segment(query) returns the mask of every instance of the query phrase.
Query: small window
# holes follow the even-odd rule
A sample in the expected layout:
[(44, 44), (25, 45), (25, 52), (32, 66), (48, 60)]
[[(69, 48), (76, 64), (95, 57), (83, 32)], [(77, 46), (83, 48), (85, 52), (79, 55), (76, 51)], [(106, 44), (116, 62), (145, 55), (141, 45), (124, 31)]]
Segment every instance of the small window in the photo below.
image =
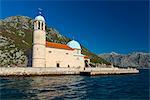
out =
[(65, 53), (68, 55), (70, 53)]
[(70, 65), (68, 65), (68, 68), (70, 68)]
[(57, 62), (56, 67), (60, 67), (60, 64), (58, 63)]

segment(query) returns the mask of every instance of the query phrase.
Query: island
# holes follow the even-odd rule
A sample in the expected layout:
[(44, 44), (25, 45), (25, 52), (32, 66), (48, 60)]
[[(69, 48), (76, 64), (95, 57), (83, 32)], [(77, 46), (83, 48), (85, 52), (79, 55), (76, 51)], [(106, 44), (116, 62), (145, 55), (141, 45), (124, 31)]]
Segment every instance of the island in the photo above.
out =
[(116, 74), (131, 74), (140, 73), (138, 72), (140, 71), (135, 68), (122, 68), (114, 67), (113, 64), (103, 64), (103, 63), (96, 65), (93, 67), (94, 64), (91, 63), (91, 60), (89, 56), (84, 54), (82, 54), (82, 48), (79, 42), (75, 40), (71, 40), (66, 44), (51, 42), (47, 41), (46, 38), (46, 33), (47, 35), (46, 28), (46, 22), (44, 17), (40, 14), (37, 16), (36, 16), (33, 22), (34, 26), (33, 27), (34, 29), (33, 34), (32, 53), (32, 66), (28, 67), (16, 67), (18, 66), (13, 67), (9, 66), (5, 67), (0, 67), (0, 76), (27, 76), (46, 75), (89, 75)]

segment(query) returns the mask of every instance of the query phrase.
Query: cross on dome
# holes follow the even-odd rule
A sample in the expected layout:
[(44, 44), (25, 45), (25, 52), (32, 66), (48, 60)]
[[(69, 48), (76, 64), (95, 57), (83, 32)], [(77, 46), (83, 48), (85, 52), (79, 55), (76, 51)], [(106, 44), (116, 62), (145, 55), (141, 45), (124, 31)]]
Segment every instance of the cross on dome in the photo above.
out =
[(35, 20), (41, 21), (45, 22), (45, 18), (43, 17), (41, 11), (43, 10), (40, 8), (38, 8), (39, 12), (39, 15), (35, 17)]
[(40, 8), (38, 8), (40, 16), (42, 13), (42, 9)]

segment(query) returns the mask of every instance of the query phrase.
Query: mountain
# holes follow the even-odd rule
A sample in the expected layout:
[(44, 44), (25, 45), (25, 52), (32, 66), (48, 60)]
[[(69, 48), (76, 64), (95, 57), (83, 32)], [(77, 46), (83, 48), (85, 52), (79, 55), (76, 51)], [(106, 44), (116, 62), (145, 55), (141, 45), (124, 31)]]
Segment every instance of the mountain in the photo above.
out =
[(120, 54), (114, 52), (110, 53), (100, 54), (99, 57), (101, 57), (107, 61), (112, 63), (116, 66), (126, 67), (130, 67), (143, 68), (150, 68), (150, 53), (136, 52), (135, 52), (128, 54), (124, 55), (126, 54)]
[[(31, 66), (32, 60), (32, 44), (33, 26), (33, 19), (30, 18), (26, 16), (11, 16), (13, 17), (9, 17), (2, 20), (1, 18), (0, 23), (0, 65), (1, 67), (6, 66), (16, 66), (20, 67)], [(47, 41), (52, 42), (65, 44), (71, 40), (71, 39), (68, 38), (64, 36), (58, 31), (55, 28), (46, 26), (46, 30), (47, 32), (46, 39)], [(88, 49), (81, 45), (82, 47), (82, 53), (90, 57), (92, 63), (101, 63), (110, 64), (110, 63), (93, 53), (88, 50)]]

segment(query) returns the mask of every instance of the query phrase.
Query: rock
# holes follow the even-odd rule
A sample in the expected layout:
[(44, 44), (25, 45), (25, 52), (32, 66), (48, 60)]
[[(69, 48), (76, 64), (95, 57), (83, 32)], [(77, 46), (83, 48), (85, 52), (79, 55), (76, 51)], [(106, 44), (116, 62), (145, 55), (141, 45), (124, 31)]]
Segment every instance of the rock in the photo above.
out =
[(100, 54), (99, 56), (108, 61), (113, 63), (114, 65), (119, 66), (125, 67), (129, 67), (132, 66), (130, 67), (145, 68), (150, 68), (150, 53), (136, 52), (131, 53), (126, 55), (113, 53), (104, 54)]

